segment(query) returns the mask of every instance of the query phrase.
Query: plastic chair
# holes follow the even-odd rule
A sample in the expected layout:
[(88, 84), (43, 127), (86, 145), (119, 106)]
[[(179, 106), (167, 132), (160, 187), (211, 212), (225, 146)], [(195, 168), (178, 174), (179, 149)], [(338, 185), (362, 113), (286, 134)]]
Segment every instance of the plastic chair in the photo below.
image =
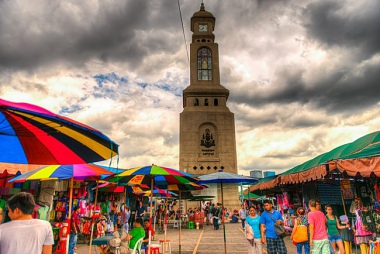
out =
[(136, 243), (131, 253), (132, 254), (139, 254), (141, 253), (141, 249), (142, 243), (144, 238), (140, 238)]
[(188, 229), (194, 229), (195, 228), (194, 221), (189, 221), (188, 225)]
[(171, 244), (170, 240), (166, 239), (167, 240), (161, 240), (159, 241), (161, 245), (161, 249), (163, 250), (164, 248), (164, 244), (165, 246), (165, 250), (169, 250), (169, 254), (171, 254)]
[(173, 228), (179, 228), (179, 224), (177, 220), (175, 220), (173, 224)]

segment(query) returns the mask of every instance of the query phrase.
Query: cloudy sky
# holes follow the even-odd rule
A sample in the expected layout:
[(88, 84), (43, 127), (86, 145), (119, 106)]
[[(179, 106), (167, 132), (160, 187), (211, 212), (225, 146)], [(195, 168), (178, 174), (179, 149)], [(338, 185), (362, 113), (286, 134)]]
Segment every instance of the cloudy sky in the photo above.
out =
[[(180, 1), (186, 40), (185, 46), (177, 0), (150, 1), (146, 0), (64, 0), (0, 0), (0, 97), (7, 100), (33, 103), (87, 124), (100, 130), (120, 145), (119, 166), (125, 168), (153, 164), (178, 168), (179, 142), (179, 114), (182, 110), (182, 90), (189, 85), (189, 66), (186, 50), (191, 42), (190, 17), (199, 9), (201, 1)], [(250, 170), (271, 170), (282, 172), (316, 156), (380, 128), (380, 2), (376, 0), (283, 0), (204, 0), (206, 9), (216, 16), (215, 42), (219, 43), (221, 82), (230, 92), (228, 104), (235, 117), (239, 174), (248, 175)]]

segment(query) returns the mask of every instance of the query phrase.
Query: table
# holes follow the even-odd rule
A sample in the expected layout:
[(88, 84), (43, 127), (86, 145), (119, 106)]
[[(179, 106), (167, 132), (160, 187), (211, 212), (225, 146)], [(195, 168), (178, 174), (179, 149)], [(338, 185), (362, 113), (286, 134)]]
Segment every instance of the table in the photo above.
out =
[[(108, 244), (109, 240), (113, 239), (115, 237), (111, 236), (103, 236), (105, 237), (96, 238), (92, 240), (92, 245), (97, 246), (99, 251), (101, 254), (105, 254), (109, 253), (109, 248)], [(101, 247), (104, 245), (106, 245), (106, 247)], [(89, 246), (89, 243), (88, 244)]]

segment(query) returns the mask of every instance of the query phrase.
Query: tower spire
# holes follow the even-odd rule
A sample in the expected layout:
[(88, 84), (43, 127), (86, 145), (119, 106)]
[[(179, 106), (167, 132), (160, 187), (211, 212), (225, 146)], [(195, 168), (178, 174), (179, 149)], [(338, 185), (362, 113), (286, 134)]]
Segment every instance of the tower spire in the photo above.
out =
[(202, 1), (200, 8), (200, 11), (205, 11), (205, 9), (204, 5), (203, 0)]

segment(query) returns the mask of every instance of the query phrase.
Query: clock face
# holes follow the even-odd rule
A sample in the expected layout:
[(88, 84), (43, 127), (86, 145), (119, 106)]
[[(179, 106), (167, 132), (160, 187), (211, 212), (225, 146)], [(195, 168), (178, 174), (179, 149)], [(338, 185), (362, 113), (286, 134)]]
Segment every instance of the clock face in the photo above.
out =
[(207, 32), (208, 26), (209, 25), (201, 25), (200, 23), (199, 27), (199, 31), (202, 32)]

